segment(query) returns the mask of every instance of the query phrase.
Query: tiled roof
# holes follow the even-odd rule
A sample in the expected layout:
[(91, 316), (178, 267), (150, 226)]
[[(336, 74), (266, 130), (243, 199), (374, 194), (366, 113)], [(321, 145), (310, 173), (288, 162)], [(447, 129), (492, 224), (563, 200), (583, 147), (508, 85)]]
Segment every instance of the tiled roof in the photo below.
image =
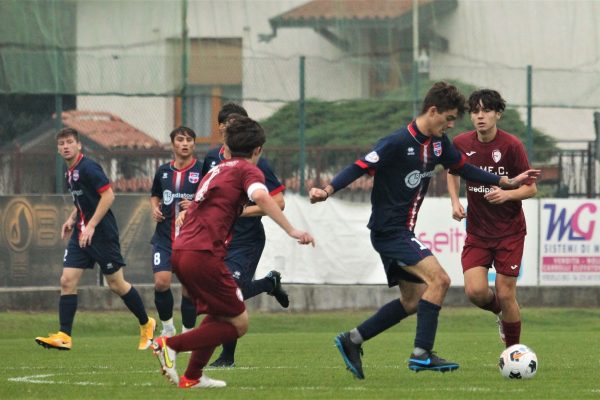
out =
[(161, 148), (160, 142), (126, 122), (117, 116), (106, 112), (80, 111), (67, 111), (62, 113), (62, 119), (63, 125), (74, 129), (87, 138), (108, 149), (125, 148), (131, 149), (136, 148), (142, 148), (146, 149), (157, 148)]
[[(327, 19), (325, 20), (342, 19), (372, 20), (385, 19), (395, 19), (408, 12), (412, 9), (413, 0), (314, 0), (307, 3), (278, 16), (277, 18), (285, 21), (298, 20)], [(429, 3), (435, 0), (419, 0), (419, 6)]]

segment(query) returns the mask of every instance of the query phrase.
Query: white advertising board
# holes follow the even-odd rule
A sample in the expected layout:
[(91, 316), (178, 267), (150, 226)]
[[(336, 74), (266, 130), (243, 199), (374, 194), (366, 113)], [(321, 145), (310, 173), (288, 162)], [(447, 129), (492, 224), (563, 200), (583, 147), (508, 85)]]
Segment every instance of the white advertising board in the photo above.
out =
[[(298, 245), (268, 218), (264, 218), (267, 242), (257, 273), (257, 277), (262, 276), (272, 269), (280, 270), (284, 276), (284, 281), (290, 283), (367, 284), (383, 284), (387, 283), (380, 258), (371, 246), (369, 232), (366, 227), (371, 209), (370, 203), (354, 203), (333, 198), (324, 203), (310, 205), (307, 198), (294, 195), (286, 195), (286, 203), (285, 214), (296, 227), (310, 231), (316, 239), (317, 246), (313, 249)], [(459, 223), (451, 218), (451, 207), (449, 198), (426, 198), (420, 210), (415, 231), (417, 238), (431, 250), (451, 277), (453, 286), (463, 286), (463, 278), (460, 258), (466, 234), (464, 221)], [(519, 285), (532, 286), (538, 285), (537, 274), (538, 202), (533, 200), (523, 202), (528, 227)], [(489, 276), (491, 283), (495, 278), (495, 271), (491, 268)]]

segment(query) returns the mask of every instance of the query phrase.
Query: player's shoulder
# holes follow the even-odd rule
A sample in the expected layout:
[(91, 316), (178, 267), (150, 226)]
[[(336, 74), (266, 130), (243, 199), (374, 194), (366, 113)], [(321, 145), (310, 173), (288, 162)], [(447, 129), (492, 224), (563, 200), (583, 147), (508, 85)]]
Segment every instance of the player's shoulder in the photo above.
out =
[(513, 144), (517, 144), (522, 145), (522, 143), (520, 139), (515, 135), (501, 129), (497, 129), (497, 137), (503, 141)]
[(163, 172), (170, 171), (171, 169), (171, 167), (172, 161), (170, 161), (160, 165), (157, 170), (157, 172)]
[(80, 161), (74, 169), (78, 169), (81, 171), (87, 171), (102, 170), (102, 168), (100, 164), (94, 160), (86, 156), (83, 156)]
[(378, 144), (381, 145), (398, 145), (404, 143), (409, 140), (412, 140), (410, 133), (406, 127), (402, 127), (379, 139)]
[(497, 136), (499, 143), (503, 145), (503, 147), (508, 148), (509, 151), (525, 151), (525, 147), (522, 141), (516, 135), (512, 134), (498, 128)]
[(266, 172), (272, 172), (272, 168), (269, 163), (267, 159), (263, 157), (262, 157), (258, 160), (257, 165), (257, 166), (261, 171)]
[(219, 155), (222, 150), (222, 146), (218, 146), (208, 149), (208, 150), (205, 157), (208, 158), (219, 158)]

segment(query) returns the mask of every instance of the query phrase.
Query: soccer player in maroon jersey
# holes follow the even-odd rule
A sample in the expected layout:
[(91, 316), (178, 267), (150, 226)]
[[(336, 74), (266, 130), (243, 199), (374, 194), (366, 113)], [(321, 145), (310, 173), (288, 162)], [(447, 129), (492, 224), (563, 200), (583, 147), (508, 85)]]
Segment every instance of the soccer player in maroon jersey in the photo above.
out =
[[(459, 221), (467, 216), (467, 234), (462, 254), (462, 266), (464, 274), (465, 293), (473, 304), (497, 315), (500, 337), (507, 347), (520, 342), (521, 322), (519, 306), (516, 299), (516, 285), (520, 270), (526, 232), (526, 225), (521, 201), (535, 195), (537, 191), (535, 183), (524, 185), (511, 191), (466, 180), (468, 208), (466, 213), (459, 199), (460, 176), (447, 174), (448, 188), (452, 203), (452, 217)], [(500, 119), (505, 108), (505, 102), (497, 91), (488, 89), (474, 91), (468, 99), (470, 117), (476, 130), (463, 133), (454, 138), (454, 145), (468, 157), (468, 162), (492, 173), (502, 176), (512, 176), (530, 168), (525, 149), (521, 141), (514, 136), (498, 128), (497, 123)], [(496, 269), (495, 292), (488, 286), (488, 271), (492, 266)]]
[[(253, 201), (291, 237), (297, 239), (300, 244), (315, 244), (312, 236), (293, 227), (270, 195), (264, 183), (264, 176), (256, 165), (261, 154), (265, 138), (262, 127), (255, 121), (245, 116), (235, 115), (228, 120), (225, 137), (226, 150), (231, 157), (212, 168), (202, 180), (191, 205), (185, 210), (180, 232), (173, 244), (172, 263), (174, 272), (196, 305), (197, 313), (208, 314), (198, 327), (185, 333), (168, 338), (161, 336), (154, 341), (153, 349), (161, 364), (163, 372), (171, 382), (182, 388), (224, 387), (227, 383), (203, 376), (203, 370), (216, 347), (240, 337), (246, 333), (248, 326), (248, 317), (241, 291), (236, 284), (224, 261), (227, 252), (226, 247), (231, 238), (233, 224), (249, 200)], [(192, 354), (184, 374), (180, 379), (177, 373), (175, 363), (177, 353), (191, 350)]]

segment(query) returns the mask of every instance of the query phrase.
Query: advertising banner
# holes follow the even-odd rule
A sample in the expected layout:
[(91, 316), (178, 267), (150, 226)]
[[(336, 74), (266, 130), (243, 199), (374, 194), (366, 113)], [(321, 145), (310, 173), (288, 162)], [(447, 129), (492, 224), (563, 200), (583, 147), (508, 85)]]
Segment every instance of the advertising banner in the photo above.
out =
[[(355, 284), (383, 284), (387, 283), (380, 257), (372, 247), (367, 226), (371, 209), (370, 203), (355, 203), (333, 198), (324, 203), (311, 205), (306, 197), (286, 195), (285, 215), (298, 227), (312, 232), (318, 245), (313, 249), (299, 246), (268, 218), (264, 218), (267, 242), (257, 273), (260, 277), (273, 268), (281, 271), (286, 282), (304, 283)], [(450, 198), (426, 198), (419, 213), (415, 233), (418, 240), (430, 249), (451, 277), (452, 286), (464, 286), (461, 262), (461, 254), (466, 234), (464, 220), (459, 223), (451, 218)], [(519, 286), (535, 286), (538, 282), (537, 264), (538, 204), (536, 200), (523, 201), (528, 231), (519, 279)], [(492, 267), (489, 274), (490, 283), (495, 280), (495, 273)], [(462, 199), (463, 205), (467, 206), (466, 199)]]
[(552, 199), (540, 201), (540, 284), (552, 286), (583, 286), (600, 285), (600, 227), (598, 223), (600, 219), (600, 201), (584, 199), (569, 199), (559, 200)]

